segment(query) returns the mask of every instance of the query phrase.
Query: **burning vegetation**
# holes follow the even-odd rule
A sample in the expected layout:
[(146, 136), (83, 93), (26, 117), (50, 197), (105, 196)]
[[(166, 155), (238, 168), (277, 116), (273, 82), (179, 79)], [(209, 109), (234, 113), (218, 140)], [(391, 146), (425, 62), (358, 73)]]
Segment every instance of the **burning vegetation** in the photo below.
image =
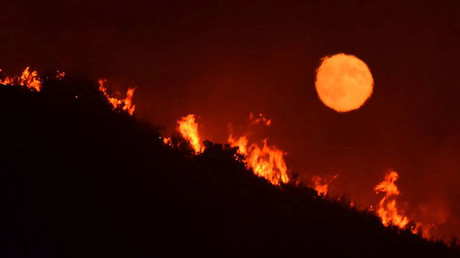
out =
[[(291, 181), (288, 175), (288, 167), (284, 158), (286, 153), (274, 145), (269, 145), (267, 138), (259, 143), (251, 143), (247, 136), (236, 137), (231, 134), (228, 138), (228, 146), (233, 147), (234, 153), (233, 158), (243, 162), (247, 170), (252, 172), (259, 177), (264, 178), (273, 185), (278, 186), (278, 188), (291, 187), (287, 185)], [(384, 226), (396, 226), (400, 229), (406, 229), (411, 224), (409, 218), (400, 210), (397, 207), (396, 197), (401, 193), (395, 183), (398, 179), (399, 175), (396, 171), (391, 171), (385, 175), (384, 180), (374, 187), (374, 191), (386, 194), (379, 203), (376, 213)], [(177, 121), (177, 130), (184, 140), (188, 142), (196, 156), (200, 156), (205, 155), (205, 147), (199, 134), (199, 126), (193, 113), (183, 117)], [(39, 78), (36, 71), (31, 72), (27, 69), (19, 76), (6, 77), (0, 81), (1, 85), (16, 85), (23, 86), (35, 91), (40, 92), (42, 86), (43, 80)], [(104, 84), (107, 80), (101, 79), (99, 82), (99, 90), (107, 99), (113, 109), (119, 109), (127, 112), (132, 115), (135, 109), (135, 106), (132, 100), (135, 88), (129, 88), (125, 98), (118, 99), (110, 95)], [(312, 177), (312, 188), (316, 190), (317, 194), (321, 196), (326, 196), (330, 188), (330, 183), (339, 176), (336, 174), (324, 177), (317, 175)], [(252, 124), (261, 124), (265, 126), (270, 126), (273, 122), (262, 114), (255, 116), (251, 113), (249, 117)], [(162, 144), (173, 148), (178, 148), (178, 146), (171, 137), (164, 137), (158, 136)], [(411, 226), (410, 230), (414, 233), (418, 233), (420, 228), (424, 226), (420, 223), (416, 223), (415, 226)], [(65, 73), (58, 71), (56, 79), (60, 80), (64, 78)], [(426, 238), (429, 234), (423, 234)]]
[(136, 88), (128, 88), (125, 98), (117, 98), (109, 95), (107, 88), (103, 85), (108, 81), (105, 79), (99, 79), (98, 82), (99, 86), (99, 90), (102, 92), (114, 109), (119, 109), (123, 110), (127, 112), (132, 116), (135, 110), (135, 106), (133, 103), (132, 99)]
[(397, 207), (395, 198), (400, 194), (398, 188), (395, 183), (399, 177), (398, 173), (394, 171), (389, 171), (385, 176), (384, 180), (374, 187), (375, 193), (386, 193), (379, 203), (379, 207), (377, 211), (378, 216), (381, 218), (382, 222), (385, 226), (393, 225), (403, 229), (408, 225), (409, 219), (405, 216), (401, 214)]
[(385, 176), (384, 180), (374, 187), (374, 191), (378, 194), (379, 193), (385, 193), (385, 196), (380, 200), (378, 209), (376, 210), (377, 214), (381, 220), (383, 225), (388, 226), (395, 226), (403, 230), (408, 229), (415, 234), (421, 234), (424, 238), (429, 239), (433, 239), (434, 237), (433, 232), (434, 228), (434, 224), (428, 224), (410, 220), (409, 217), (405, 216), (403, 211), (398, 209), (396, 199), (400, 192), (395, 182), (399, 179), (399, 174), (394, 171), (389, 171)]
[(285, 184), (289, 182), (289, 179), (287, 173), (287, 166), (283, 156), (286, 154), (275, 146), (269, 146), (267, 143), (267, 139), (264, 139), (261, 145), (254, 143), (248, 147), (248, 139), (244, 136), (240, 137), (236, 140), (230, 135), (228, 139), (229, 144), (233, 147), (238, 147), (238, 153), (244, 155), (247, 167), (253, 170), (255, 174), (268, 180), (275, 185)]
[[(21, 75), (10, 76), (6, 76), (4, 79), (0, 79), (0, 84), (3, 85), (14, 85), (26, 87), (30, 89), (32, 89), (38, 92), (40, 92), (42, 85), (42, 81), (40, 77), (38, 75), (37, 71), (30, 71), (28, 66), (27, 68), (23, 71)], [(0, 69), (0, 72), (2, 72), (2, 69)]]
[[(231, 147), (236, 147), (239, 155), (235, 155), (235, 159), (239, 160), (243, 156), (243, 161), (248, 169), (258, 176), (266, 179), (272, 184), (277, 186), (289, 183), (288, 168), (284, 159), (285, 153), (273, 145), (269, 146), (265, 138), (261, 144), (254, 143), (250, 144), (247, 136), (235, 137), (231, 134), (228, 138), (228, 142)], [(375, 193), (386, 193), (379, 203), (376, 213), (384, 226), (396, 226), (402, 230), (409, 228), (413, 234), (421, 233), (427, 240), (433, 236), (425, 229), (430, 228), (424, 224), (415, 221), (411, 224), (410, 219), (398, 210), (396, 198), (400, 193), (395, 183), (399, 177), (398, 173), (394, 171), (390, 171), (385, 176), (384, 180), (374, 187)], [(195, 154), (197, 155), (203, 152), (205, 148), (200, 139), (197, 122), (196, 122), (194, 113), (183, 117), (178, 121), (178, 131), (181, 135), (190, 145), (193, 149)], [(329, 191), (330, 184), (337, 179), (338, 174), (323, 176), (316, 175), (311, 178), (313, 188), (319, 196), (326, 196)], [(271, 125), (271, 120), (266, 119), (261, 113), (256, 119), (251, 112), (249, 118), (252, 124), (256, 124), (261, 123), (266, 126)], [(163, 143), (171, 147), (175, 147), (170, 137), (163, 137)], [(354, 207), (355, 203), (352, 201), (350, 206)]]
[(177, 130), (179, 131), (183, 138), (189, 142), (196, 154), (203, 152), (203, 151), (205, 147), (204, 147), (200, 138), (198, 134), (198, 125), (196, 121), (195, 120), (195, 116), (194, 114), (190, 114), (184, 117), (183, 117), (177, 122), (178, 124)]
[[(285, 153), (274, 145), (270, 146), (265, 138), (260, 144), (255, 143), (249, 144), (249, 139), (245, 136), (235, 138), (231, 134), (227, 139), (231, 147), (236, 147), (238, 154), (242, 155), (247, 168), (251, 170), (258, 176), (266, 179), (274, 185), (286, 184), (290, 181), (288, 175), (288, 169), (284, 157)], [(390, 171), (385, 177), (384, 181), (378, 184), (374, 189), (377, 193), (382, 192), (386, 194), (379, 203), (379, 207), (376, 212), (385, 226), (393, 225), (403, 229), (408, 225), (409, 219), (398, 211), (395, 198), (400, 193), (395, 183), (399, 176), (396, 172)], [(197, 155), (203, 152), (205, 148), (199, 135), (197, 122), (194, 114), (190, 114), (181, 118), (177, 123), (177, 130), (193, 149), (195, 154)], [(42, 86), (42, 80), (38, 75), (37, 71), (30, 71), (28, 66), (20, 76), (7, 76), (0, 81), (1, 85), (17, 85), (26, 87), (39, 92)], [(131, 116), (135, 110), (135, 106), (132, 100), (134, 94), (135, 88), (128, 88), (125, 98), (117, 98), (110, 95), (105, 85), (107, 79), (99, 79), (98, 82), (100, 91), (107, 99), (114, 109), (119, 109), (128, 112)], [(339, 176), (337, 175), (323, 177), (316, 175), (312, 177), (313, 188), (321, 196), (326, 196), (329, 188), (329, 184)], [(248, 117), (252, 124), (260, 124), (266, 126), (272, 125), (272, 120), (266, 118), (261, 112), (257, 116), (251, 112)], [(171, 137), (160, 137), (167, 146), (174, 147)], [(60, 80), (64, 78), (66, 72), (57, 71), (56, 75), (56, 79)], [(413, 227), (412, 231), (416, 234), (421, 224), (417, 222), (417, 228)], [(236, 160), (242, 156), (235, 155)]]
[[(287, 173), (287, 166), (283, 156), (286, 154), (275, 146), (269, 146), (266, 139), (259, 145), (255, 143), (248, 146), (248, 139), (244, 136), (234, 139), (231, 134), (227, 140), (231, 147), (237, 147), (237, 153), (243, 155), (247, 168), (252, 170), (255, 174), (268, 180), (274, 185), (279, 185), (282, 183), (288, 183), (289, 179)], [(198, 131), (198, 126), (194, 114), (190, 114), (178, 120), (178, 131), (182, 136), (192, 147), (196, 154), (202, 153), (205, 147), (202, 143)], [(252, 121), (262, 121), (266, 125), (271, 123), (270, 120), (266, 120), (261, 113), (258, 119)], [(170, 138), (164, 138), (164, 143), (169, 145)], [(252, 112), (249, 118), (252, 120)], [(237, 159), (241, 156), (234, 156)]]
[(337, 178), (338, 176), (336, 173), (335, 175), (323, 177), (316, 175), (312, 177), (313, 188), (317, 191), (319, 195), (324, 196), (326, 196), (328, 192), (329, 184)]
[[(235, 159), (239, 160), (243, 156), (243, 161), (248, 169), (254, 172), (254, 174), (267, 180), (272, 184), (277, 186), (289, 183), (288, 168), (284, 159), (285, 153), (275, 146), (269, 146), (265, 138), (261, 144), (249, 143), (248, 137), (242, 136), (237, 138), (232, 135), (228, 136), (228, 142), (231, 147), (236, 147), (239, 155), (235, 155)], [(390, 171), (385, 176), (384, 180), (374, 187), (375, 193), (386, 193), (379, 203), (376, 213), (385, 227), (395, 226), (402, 230), (409, 228), (413, 234), (422, 233), (423, 237), (428, 239), (432, 236), (427, 230), (423, 231), (427, 226), (421, 223), (417, 222), (410, 223), (410, 219), (398, 210), (396, 198), (400, 193), (395, 183), (399, 177), (398, 173), (394, 171)], [(193, 149), (195, 154), (197, 155), (203, 152), (205, 148), (200, 139), (197, 122), (193, 113), (178, 120), (178, 131), (181, 135), (190, 145)], [(329, 191), (330, 184), (337, 179), (338, 174), (323, 176), (316, 175), (311, 178), (313, 188), (319, 196), (326, 196)], [(261, 124), (267, 126), (271, 126), (271, 120), (266, 119), (262, 113), (256, 119), (251, 112), (249, 118), (252, 124)], [(163, 137), (163, 143), (171, 147), (174, 147), (170, 137)], [(356, 206), (352, 200), (351, 207)]]
[[(248, 145), (248, 139), (244, 136), (234, 139), (231, 134), (227, 140), (231, 147), (237, 147), (237, 152), (244, 157), (244, 161), (248, 169), (250, 169), (257, 175), (266, 179), (275, 185), (285, 184), (289, 182), (289, 178), (287, 174), (287, 166), (283, 156), (286, 154), (275, 146), (269, 146), (266, 138), (260, 145), (255, 143)], [(200, 154), (204, 151), (205, 147), (202, 142), (198, 130), (198, 123), (196, 122), (194, 114), (190, 114), (177, 121), (178, 126), (177, 130), (181, 135), (190, 145), (196, 154)], [(163, 137), (163, 143), (173, 147), (170, 137)], [(264, 124), (271, 120), (258, 120), (260, 121), (264, 121)], [(263, 118), (261, 113), (258, 119)], [(239, 159), (240, 156), (236, 155), (235, 158)], [(252, 117), (250, 114), (250, 118), (252, 121)]]
[[(7, 76), (0, 80), (0, 85), (22, 86), (40, 93), (42, 87), (43, 79), (39, 76), (37, 71), (31, 71), (29, 67), (26, 68), (21, 75)], [(98, 79), (99, 89), (101, 93), (105, 96), (114, 109), (120, 109), (126, 111), (132, 116), (135, 110), (135, 106), (132, 99), (134, 94), (135, 88), (129, 88), (126, 93), (126, 98), (117, 98), (109, 95), (107, 88), (103, 85), (108, 81), (105, 79)], [(66, 73), (60, 70), (56, 71), (55, 80), (61, 80), (65, 77)], [(0, 72), (2, 72), (1, 68)]]

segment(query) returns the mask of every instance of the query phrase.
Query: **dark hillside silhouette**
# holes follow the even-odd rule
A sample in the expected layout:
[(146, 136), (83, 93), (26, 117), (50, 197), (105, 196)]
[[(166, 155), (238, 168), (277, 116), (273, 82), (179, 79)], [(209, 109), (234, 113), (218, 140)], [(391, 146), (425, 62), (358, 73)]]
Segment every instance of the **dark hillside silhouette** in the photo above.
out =
[(206, 142), (207, 149), (196, 157), (184, 142), (180, 148), (172, 149), (162, 143), (158, 129), (140, 121), (123, 111), (113, 110), (93, 82), (79, 78), (66, 78), (62, 81), (46, 80), (40, 93), (18, 87), (0, 86), (1, 147), (0, 152), (0, 241), (2, 257), (182, 257), (186, 256), (241, 257), (367, 257), (389, 255), (393, 257), (459, 257), (458, 248), (448, 247), (440, 242), (429, 242), (408, 232), (384, 227), (375, 215), (351, 208), (344, 202), (323, 199), (313, 190), (304, 186), (286, 185), (276, 187), (246, 169), (243, 163), (235, 160), (236, 149), (223, 145)]

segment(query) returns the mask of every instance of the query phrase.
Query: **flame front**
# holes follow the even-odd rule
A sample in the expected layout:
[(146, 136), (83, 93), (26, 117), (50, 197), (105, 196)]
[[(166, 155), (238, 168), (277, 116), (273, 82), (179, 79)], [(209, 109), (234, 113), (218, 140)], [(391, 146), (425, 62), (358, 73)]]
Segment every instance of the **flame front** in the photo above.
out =
[(121, 109), (128, 112), (132, 116), (135, 110), (135, 106), (133, 103), (132, 99), (134, 94), (135, 88), (129, 88), (126, 93), (126, 97), (124, 99), (120, 99), (113, 97), (112, 97), (108, 94), (107, 89), (104, 85), (107, 81), (106, 79), (99, 79), (98, 81), (99, 85), (99, 89), (106, 97), (113, 107), (115, 109)]
[[(261, 144), (253, 143), (249, 145), (248, 137), (244, 136), (235, 139), (231, 134), (228, 139), (228, 143), (233, 147), (238, 147), (237, 152), (245, 157), (245, 163), (247, 168), (252, 170), (257, 176), (265, 178), (274, 185), (278, 185), (289, 182), (289, 178), (287, 174), (287, 166), (284, 159), (285, 153), (274, 145), (270, 146), (267, 143), (267, 139), (264, 139)], [(379, 201), (379, 206), (376, 212), (380, 218), (384, 226), (394, 225), (401, 229), (406, 229), (409, 225), (409, 218), (404, 215), (402, 211), (398, 210), (396, 198), (400, 193), (399, 189), (395, 183), (399, 177), (398, 173), (394, 171), (389, 171), (385, 176), (384, 180), (374, 187), (374, 191), (378, 193), (382, 192), (386, 195)], [(206, 149), (199, 136), (197, 123), (194, 114), (190, 114), (177, 121), (178, 125), (177, 129), (185, 140), (189, 142), (195, 153), (200, 154)], [(42, 88), (42, 80), (38, 75), (37, 71), (30, 71), (28, 66), (21, 75), (7, 76), (3, 79), (0, 79), (0, 85), (9, 85), (27, 87), (28, 89), (40, 92)], [(114, 109), (120, 109), (126, 111), (132, 116), (135, 110), (133, 99), (135, 88), (128, 88), (125, 99), (120, 99), (110, 96), (107, 89), (104, 85), (107, 80), (103, 79), (99, 79), (99, 89), (107, 99)], [(335, 175), (325, 177), (317, 176), (312, 176), (313, 188), (322, 196), (327, 195), (329, 188), (329, 184), (339, 176)], [(424, 238), (429, 238), (433, 237), (435, 225), (433, 223), (427, 224), (417, 222), (409, 229), (414, 233), (421, 233)], [(257, 115), (250, 113), (249, 118), (251, 125), (256, 125), (270, 126), (273, 122), (261, 113)], [(165, 145), (172, 147), (179, 147), (179, 144), (173, 144), (171, 137), (160, 137)], [(65, 76), (65, 72), (57, 71), (55, 79), (62, 80)], [(350, 207), (355, 207), (354, 202), (350, 202)], [(236, 155), (235, 159), (240, 159), (241, 156)]]
[[(289, 182), (289, 178), (287, 174), (287, 166), (283, 156), (286, 154), (275, 146), (268, 146), (266, 138), (262, 143), (262, 145), (252, 144), (248, 147), (248, 140), (245, 136), (235, 139), (230, 135), (228, 141), (232, 147), (238, 147), (238, 153), (244, 155), (246, 159), (246, 164), (247, 168), (252, 169), (255, 174), (268, 180), (274, 185), (278, 185)], [(187, 140), (194, 150), (196, 155), (203, 152), (205, 148), (200, 139), (198, 132), (198, 125), (193, 114), (188, 114), (190, 115), (181, 118), (178, 122), (178, 127), (177, 129), (185, 140)], [(164, 138), (164, 144), (170, 144), (169, 138)], [(265, 120), (265, 124), (270, 120)]]
[(337, 174), (332, 176), (323, 177), (316, 175), (312, 177), (313, 187), (316, 190), (318, 194), (323, 196), (327, 195), (328, 189), (329, 184), (339, 176)]
[[(4, 80), (0, 79), (0, 84), (3, 85), (18, 85), (26, 87), (30, 89), (33, 89), (40, 93), (42, 82), (39, 76), (38, 75), (37, 71), (29, 71), (29, 67), (26, 67), (26, 68), (22, 73), (20, 76), (8, 76), (3, 79)], [(0, 72), (2, 71), (0, 68)]]
[(252, 169), (255, 174), (268, 180), (275, 185), (280, 185), (281, 182), (285, 183), (289, 182), (289, 178), (287, 175), (287, 166), (284, 159), (285, 153), (277, 148), (276, 146), (269, 147), (265, 138), (262, 147), (256, 144), (252, 144), (248, 149), (248, 141), (246, 137), (242, 136), (236, 140), (230, 135), (228, 141), (232, 147), (238, 147), (238, 152), (246, 156), (247, 167)]
[(374, 187), (374, 191), (377, 193), (384, 192), (385, 196), (381, 200), (379, 203), (379, 207), (377, 211), (378, 216), (381, 218), (383, 225), (387, 226), (389, 225), (393, 225), (397, 226), (402, 229), (406, 227), (410, 220), (405, 216), (400, 214), (396, 206), (396, 201), (395, 197), (399, 195), (400, 193), (395, 183), (399, 177), (398, 173), (394, 171), (389, 171), (385, 176), (384, 180)]
[(203, 152), (205, 148), (202, 143), (199, 136), (198, 131), (198, 124), (196, 123), (194, 114), (190, 114), (186, 116), (181, 118), (182, 119), (177, 122), (178, 123), (178, 127), (177, 129), (181, 134), (184, 139), (188, 141), (194, 150), (196, 154)]

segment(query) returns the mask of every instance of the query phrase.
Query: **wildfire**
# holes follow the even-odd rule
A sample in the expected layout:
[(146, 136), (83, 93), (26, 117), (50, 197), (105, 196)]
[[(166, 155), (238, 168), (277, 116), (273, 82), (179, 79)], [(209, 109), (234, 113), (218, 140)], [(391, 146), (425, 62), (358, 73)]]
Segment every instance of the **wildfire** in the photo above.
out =
[[(255, 174), (268, 180), (275, 185), (290, 182), (287, 174), (287, 166), (284, 160), (285, 153), (277, 148), (276, 146), (268, 146), (266, 138), (262, 143), (262, 145), (252, 144), (248, 147), (248, 140), (245, 136), (235, 139), (230, 135), (228, 141), (232, 147), (238, 147), (238, 153), (244, 155), (246, 159), (246, 166), (254, 171)], [(196, 122), (194, 114), (190, 114), (179, 119), (177, 129), (185, 140), (189, 142), (196, 154), (203, 152), (205, 148), (200, 139), (198, 132), (198, 125)], [(163, 140), (164, 144), (171, 145), (171, 141), (169, 137), (165, 137)]]
[(62, 71), (57, 70), (56, 73), (56, 79), (58, 80), (62, 80), (65, 76), (66, 73)]
[(387, 226), (389, 225), (393, 225), (397, 226), (402, 229), (406, 227), (410, 220), (405, 216), (400, 214), (396, 206), (396, 201), (395, 197), (399, 195), (400, 193), (395, 183), (399, 177), (398, 173), (394, 171), (389, 171), (385, 176), (384, 180), (374, 187), (374, 191), (377, 193), (384, 192), (385, 196), (381, 200), (379, 203), (379, 207), (377, 211), (378, 216), (381, 218), (383, 225)]
[(173, 146), (172, 142), (171, 137), (163, 137), (162, 140), (163, 138), (163, 143), (166, 145), (168, 145), (172, 147)]
[(248, 141), (246, 137), (242, 136), (236, 140), (230, 135), (228, 141), (232, 147), (238, 147), (238, 152), (246, 156), (247, 167), (252, 169), (255, 174), (268, 180), (275, 185), (280, 185), (280, 183), (286, 183), (290, 180), (287, 175), (287, 166), (284, 160), (285, 153), (274, 146), (271, 147), (267, 145), (267, 139), (263, 140), (262, 147), (256, 144), (253, 144), (247, 147)]
[(113, 97), (112, 97), (108, 94), (107, 89), (104, 85), (105, 84), (107, 80), (105, 79), (99, 79), (98, 81), (99, 85), (99, 89), (106, 97), (113, 107), (115, 109), (121, 109), (128, 112), (132, 116), (135, 110), (135, 106), (133, 103), (132, 99), (134, 94), (135, 88), (129, 88), (126, 93), (126, 97), (124, 99), (120, 99)]
[[(274, 185), (278, 185), (289, 182), (289, 178), (287, 174), (287, 166), (284, 159), (285, 153), (275, 146), (269, 146), (266, 138), (259, 144), (255, 143), (249, 144), (249, 140), (245, 135), (238, 138), (231, 135), (228, 138), (228, 143), (233, 147), (237, 147), (237, 153), (244, 155), (245, 164), (248, 169), (252, 169), (255, 174), (268, 180)], [(384, 180), (373, 188), (377, 193), (384, 192), (386, 195), (382, 198), (376, 211), (381, 220), (383, 225), (388, 226), (393, 225), (405, 230), (409, 223), (409, 219), (400, 212), (397, 207), (396, 198), (400, 193), (395, 183), (399, 177), (398, 173), (394, 171), (390, 171), (385, 176)], [(203, 152), (205, 148), (200, 139), (198, 132), (198, 126), (194, 114), (190, 114), (181, 118), (178, 122), (177, 130), (181, 133), (182, 137), (190, 143), (196, 154)], [(313, 184), (312, 187), (322, 196), (326, 196), (328, 192), (330, 183), (336, 179), (339, 175), (335, 174), (323, 177), (316, 175), (311, 178)], [(409, 229), (414, 233), (422, 232), (425, 239), (429, 234), (419, 230), (425, 225), (417, 223)], [(265, 126), (269, 120), (264, 120), (262, 115), (255, 119), (251, 114), (250, 117), (252, 124), (264, 121)], [(173, 145), (170, 137), (163, 137), (163, 144), (173, 147)], [(349, 207), (355, 207), (355, 203), (351, 202)], [(235, 159), (241, 158), (236, 154)]]
[[(42, 82), (39, 76), (38, 75), (37, 71), (29, 71), (29, 67), (26, 67), (26, 68), (19, 77), (18, 75), (15, 76), (8, 76), (3, 79), (4, 80), (0, 79), (0, 84), (3, 85), (18, 85), (28, 87), (26, 88), (37, 90), (35, 91), (40, 92), (42, 84)], [(0, 72), (2, 71), (0, 68)]]
[(313, 187), (318, 193), (318, 194), (323, 196), (327, 195), (328, 189), (328, 185), (339, 176), (336, 174), (332, 176), (323, 177), (316, 175), (312, 177)]
[[(284, 157), (286, 153), (279, 149), (273, 145), (268, 145), (266, 138), (259, 144), (255, 143), (249, 144), (248, 138), (245, 135), (235, 139), (231, 134), (228, 138), (228, 143), (233, 147), (237, 147), (237, 153), (244, 155), (246, 167), (253, 170), (255, 174), (268, 180), (274, 185), (278, 185), (289, 182), (289, 178), (287, 174), (287, 167)], [(381, 220), (383, 225), (388, 226), (393, 225), (405, 230), (409, 224), (409, 218), (403, 214), (403, 211), (398, 210), (396, 198), (400, 193), (395, 183), (399, 177), (398, 173), (394, 171), (389, 171), (385, 176), (384, 180), (374, 187), (375, 193), (385, 193), (385, 196), (380, 200), (378, 209), (375, 211)], [(177, 123), (177, 129), (185, 140), (189, 142), (195, 153), (199, 154), (203, 152), (205, 148), (199, 136), (197, 123), (194, 114), (190, 114), (181, 118)], [(30, 71), (27, 66), (21, 75), (7, 76), (3, 79), (0, 79), (0, 85), (13, 85), (22, 86), (35, 91), (40, 92), (42, 87), (42, 80), (38, 75), (37, 71)], [(126, 93), (126, 97), (121, 99), (109, 95), (107, 88), (103, 85), (108, 81), (105, 79), (98, 79), (99, 89), (107, 99), (114, 109), (120, 109), (126, 111), (132, 116), (135, 110), (135, 106), (132, 99), (134, 94), (135, 88), (129, 88)], [(323, 177), (316, 175), (311, 178), (313, 188), (317, 191), (318, 195), (326, 196), (328, 192), (330, 183), (339, 176), (336, 174)], [(434, 223), (424, 224), (417, 222), (410, 230), (414, 233), (421, 233), (424, 238), (430, 238), (434, 227)], [(271, 126), (272, 120), (267, 118), (260, 112), (257, 116), (250, 112), (249, 117), (251, 125), (256, 125)], [(174, 146), (171, 137), (160, 137), (165, 145), (172, 147)], [(55, 79), (60, 80), (64, 78), (66, 72), (57, 71)], [(353, 201), (350, 207), (355, 207)], [(241, 158), (237, 154), (236, 159)]]
[(203, 152), (205, 148), (202, 143), (199, 136), (198, 131), (198, 124), (196, 123), (194, 114), (190, 114), (186, 116), (181, 118), (182, 119), (177, 122), (178, 126), (177, 130), (181, 133), (182, 137), (188, 141), (194, 150), (196, 154)]
[[(3, 79), (0, 79), (0, 85), (17, 85), (27, 87), (27, 88), (37, 90), (35, 91), (40, 92), (42, 85), (42, 80), (38, 75), (37, 71), (30, 71), (28, 66), (20, 76), (7, 76)], [(106, 88), (103, 84), (107, 81), (105, 79), (101, 79), (98, 81), (99, 85), (99, 90), (104, 94), (115, 109), (120, 108), (126, 111), (132, 115), (135, 109), (132, 99), (134, 94), (135, 88), (129, 88), (126, 94), (126, 98), (122, 99), (118, 99), (109, 95)], [(65, 76), (65, 72), (57, 70), (55, 79), (62, 80)], [(1, 68), (0, 72), (2, 72)], [(78, 96), (75, 97), (78, 98)]]

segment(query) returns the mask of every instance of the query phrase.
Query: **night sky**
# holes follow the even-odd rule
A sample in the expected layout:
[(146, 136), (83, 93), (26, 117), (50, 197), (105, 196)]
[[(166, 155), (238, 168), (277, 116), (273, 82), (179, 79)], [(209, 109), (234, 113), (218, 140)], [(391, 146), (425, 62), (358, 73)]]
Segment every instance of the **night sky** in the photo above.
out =
[[(397, 183), (401, 192), (397, 202), (410, 218), (439, 225), (444, 235), (460, 237), (460, 104), (459, 97), (460, 1), (384, 1), (380, 4), (369, 1), (201, 1), (83, 1), (2, 2), (0, 20), (0, 66), (6, 73), (18, 73), (27, 66), (44, 73), (57, 69), (94, 78), (107, 78), (109, 87), (122, 91), (131, 86), (138, 86), (134, 98), (137, 116), (153, 124), (163, 126), (166, 136), (174, 131), (177, 119), (190, 113), (196, 114), (202, 137), (217, 142), (225, 142), (230, 132), (239, 135), (249, 131), (252, 139), (260, 140), (268, 136), (268, 142), (287, 152), (288, 167), (308, 185), (313, 175), (340, 175), (330, 186), (331, 191), (339, 195), (345, 193), (362, 206), (375, 205), (382, 196), (374, 193), (373, 188), (391, 168), (401, 175)], [(374, 93), (366, 104), (358, 110), (342, 114), (328, 108), (319, 101), (314, 85), (315, 71), (322, 57), (338, 53), (352, 54), (366, 62), (374, 78)], [(262, 113), (273, 121), (271, 127), (249, 126), (249, 112)]]

